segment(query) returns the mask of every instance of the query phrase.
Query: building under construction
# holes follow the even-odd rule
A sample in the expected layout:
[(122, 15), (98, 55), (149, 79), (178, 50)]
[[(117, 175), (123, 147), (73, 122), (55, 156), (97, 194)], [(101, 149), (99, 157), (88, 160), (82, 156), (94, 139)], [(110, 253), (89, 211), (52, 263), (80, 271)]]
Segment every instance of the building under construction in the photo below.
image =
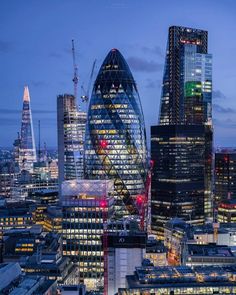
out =
[(62, 182), (65, 180), (78, 179), (83, 179), (84, 173), (83, 174), (84, 168), (83, 162), (84, 156), (84, 138), (86, 119), (86, 113), (78, 110), (76, 103), (76, 99), (74, 95), (65, 94), (57, 96), (57, 119), (58, 141), (58, 147), (59, 181), (59, 191), (60, 191)]

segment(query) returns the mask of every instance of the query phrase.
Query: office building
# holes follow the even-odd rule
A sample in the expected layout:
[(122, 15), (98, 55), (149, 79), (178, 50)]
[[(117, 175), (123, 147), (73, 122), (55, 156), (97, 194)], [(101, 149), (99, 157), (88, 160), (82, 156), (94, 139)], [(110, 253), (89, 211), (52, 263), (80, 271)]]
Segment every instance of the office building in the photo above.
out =
[(203, 30), (176, 26), (170, 26), (169, 31), (163, 79), (163, 83), (159, 119), (159, 125), (198, 124), (206, 123), (211, 124), (211, 108), (212, 76), (212, 55), (208, 53), (208, 32)]
[(31, 227), (33, 223), (33, 217), (34, 203), (29, 201), (4, 201), (0, 203), (0, 236), (3, 231), (8, 230), (14, 228), (23, 229)]
[(33, 163), (36, 162), (36, 153), (35, 142), (33, 126), (32, 115), (31, 110), (30, 99), (29, 90), (27, 86), (24, 87), (23, 104), (22, 117), (21, 126), (20, 139), (19, 160), (19, 166), (20, 170), (26, 170), (30, 172), (34, 171), (33, 170)]
[(185, 251), (183, 259), (184, 265), (185, 265), (193, 267), (194, 266), (220, 266), (235, 265), (236, 261), (236, 257), (231, 250), (230, 247), (223, 245), (217, 245), (213, 243), (213, 244), (204, 245), (194, 244), (188, 244), (186, 248), (186, 253)]
[(8, 161), (6, 162), (0, 162), (0, 196), (8, 197), (12, 196), (11, 195), (13, 184), (14, 178), (17, 171), (17, 168), (13, 162)]
[(232, 149), (220, 149), (215, 152), (215, 205), (216, 209), (220, 202), (225, 200), (230, 199), (236, 198), (236, 150)]
[(104, 254), (102, 244), (105, 223), (114, 213), (113, 207), (114, 203), (114, 199), (112, 196), (114, 189), (114, 184), (112, 180), (71, 180), (63, 182), (62, 187), (62, 215), (63, 255), (71, 257), (75, 261), (77, 261), (78, 271), (78, 280), (86, 285), (89, 290), (93, 290), (98, 289), (103, 286), (103, 280), (104, 266), (103, 259)]
[(129, 214), (137, 213), (135, 202), (137, 195), (145, 193), (145, 187), (147, 163), (146, 138), (144, 120), (140, 99), (134, 79), (128, 65), (120, 52), (116, 49), (112, 49), (108, 54), (103, 63), (96, 78), (89, 106), (85, 145), (85, 160), (86, 176), (90, 179), (114, 179), (114, 184), (116, 204), (116, 213), (121, 216)]
[(36, 173), (29, 173), (28, 171), (24, 170), (21, 173), (16, 175), (14, 181), (12, 189), (12, 194), (14, 198), (17, 198), (22, 199), (34, 194), (37, 191), (43, 190), (45, 189), (58, 190), (58, 180), (56, 179), (44, 177), (41, 178), (40, 174)]
[(236, 199), (231, 199), (233, 200), (227, 200), (220, 202), (218, 206), (218, 210), (217, 219), (219, 223), (236, 223)]
[(186, 250), (187, 242), (193, 238), (192, 229), (191, 225), (187, 224), (186, 222), (181, 219), (177, 218), (174, 218), (169, 221), (165, 223), (164, 230), (164, 245), (165, 245), (167, 249), (167, 253), (168, 263), (170, 265), (179, 265), (183, 264), (183, 254)]
[(64, 180), (76, 179), (83, 179), (84, 175), (84, 139), (86, 119), (86, 113), (79, 110), (77, 106), (76, 98), (73, 95), (65, 94), (57, 96), (57, 120), (58, 142), (58, 158), (59, 180), (59, 192), (61, 192), (61, 185)]
[(30, 276), (26, 275), (22, 272), (19, 263), (5, 263), (0, 265), (0, 294), (21, 295), (37, 294), (40, 295), (57, 295), (57, 286), (56, 281), (51, 279), (47, 279), (42, 276)]
[(163, 240), (163, 226), (170, 218), (179, 217), (195, 225), (203, 223), (212, 218), (212, 135), (212, 114), (211, 110), (212, 86), (212, 57), (207, 50), (207, 32), (202, 30), (174, 26), (169, 28), (169, 33), (163, 81), (162, 95), (160, 107), (159, 126), (151, 126), (151, 157), (154, 162), (151, 193), (151, 218), (152, 230), (159, 238)]
[(107, 272), (108, 286), (108, 295), (114, 295), (118, 290), (118, 288), (124, 288), (126, 280), (126, 275), (131, 275), (134, 271), (136, 266), (141, 266), (145, 254), (146, 242), (146, 234), (143, 232), (126, 232), (118, 232), (108, 233), (108, 240), (107, 244), (108, 248), (108, 268)]
[(164, 266), (168, 265), (167, 256), (167, 248), (165, 247), (163, 242), (155, 239), (154, 236), (149, 236), (146, 245), (146, 252), (144, 258), (149, 260), (152, 265), (155, 266)]
[(135, 274), (126, 277), (126, 288), (119, 289), (118, 294), (121, 295), (126, 295), (155, 294), (160, 295), (164, 294), (169, 295), (184, 295), (182, 294), (190, 295), (194, 294), (197, 295), (201, 294), (205, 295), (214, 294), (236, 294), (236, 279), (235, 281), (236, 270), (234, 266), (220, 267), (213, 266), (197, 267), (192, 268), (185, 266), (171, 267), (167, 266), (165, 267), (146, 267), (136, 268)]

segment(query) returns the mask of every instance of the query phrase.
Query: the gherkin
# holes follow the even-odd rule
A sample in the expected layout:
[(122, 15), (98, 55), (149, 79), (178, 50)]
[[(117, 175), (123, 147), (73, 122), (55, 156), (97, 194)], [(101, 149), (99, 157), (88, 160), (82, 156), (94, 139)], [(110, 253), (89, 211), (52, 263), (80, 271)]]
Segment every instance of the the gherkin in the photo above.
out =
[(137, 195), (145, 193), (145, 184), (147, 164), (147, 159), (146, 138), (144, 120), (143, 114), (137, 87), (128, 65), (120, 52), (116, 49), (112, 49), (108, 54), (103, 63), (94, 84), (93, 90), (89, 106), (85, 143), (85, 173), (89, 179), (104, 179), (102, 178), (114, 179), (116, 203), (116, 210), (124, 215), (128, 212), (132, 214), (137, 212), (135, 202)]

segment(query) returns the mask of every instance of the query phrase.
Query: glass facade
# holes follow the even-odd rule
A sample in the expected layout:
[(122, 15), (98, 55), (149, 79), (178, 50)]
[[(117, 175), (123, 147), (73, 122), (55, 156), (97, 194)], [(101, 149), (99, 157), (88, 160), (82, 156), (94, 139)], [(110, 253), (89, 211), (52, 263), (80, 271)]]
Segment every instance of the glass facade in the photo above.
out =
[(169, 32), (165, 64), (159, 119), (159, 126), (153, 126), (151, 130), (151, 157), (154, 162), (151, 197), (152, 230), (163, 239), (163, 226), (169, 218), (180, 217), (191, 224), (200, 224), (212, 217), (212, 139), (213, 135), (212, 122), (212, 55), (207, 52), (208, 32), (201, 30), (174, 26), (169, 28)]
[(137, 213), (134, 198), (145, 191), (145, 185), (147, 162), (146, 139), (143, 113), (138, 92), (137, 87), (129, 68), (124, 58), (117, 49), (112, 49), (108, 54), (101, 67), (95, 82), (89, 107), (88, 114), (88, 120), (86, 129), (85, 150), (85, 162), (86, 176), (90, 179), (101, 179), (103, 178), (114, 179), (116, 206), (116, 211), (123, 215), (129, 213)]
[(78, 110), (75, 97), (72, 95), (64, 94), (66, 95), (59, 95), (57, 99), (57, 115), (58, 137), (58, 157), (59, 179), (59, 188), (64, 180), (68, 180), (77, 178), (82, 180), (84, 177), (84, 142), (86, 119), (86, 113)]
[(150, 266), (146, 267), (136, 267), (134, 275), (130, 275), (126, 276), (126, 288), (119, 288), (118, 293), (120, 295), (145, 295), (143, 294), (152, 295), (189, 295), (193, 294), (197, 295), (230, 294), (236, 294), (235, 266), (220, 267), (216, 266), (196, 266), (192, 268), (187, 266), (179, 266), (173, 267), (169, 266), (163, 267), (155, 267)]
[(113, 181), (109, 180), (72, 180), (63, 182), (62, 189), (62, 211), (63, 217), (62, 224), (63, 246), (63, 255), (71, 257), (77, 263), (79, 274), (78, 278), (81, 282), (86, 283), (86, 287), (93, 290), (103, 285), (104, 259), (104, 254), (102, 244), (103, 240), (104, 226), (105, 222), (113, 215), (113, 210), (114, 198), (109, 195), (113, 195)]
[[(182, 124), (186, 122), (186, 119), (184, 111), (184, 105), (185, 101), (184, 96), (184, 83), (191, 81), (196, 81), (203, 82), (202, 88), (204, 89), (204, 82), (208, 79), (211, 83), (211, 68), (207, 69), (211, 64), (211, 55), (208, 55), (207, 50), (207, 39), (208, 35), (207, 31), (189, 28), (175, 26), (169, 27), (169, 33), (166, 54), (161, 101), (159, 117), (159, 124), (161, 125)], [(204, 99), (211, 102), (211, 96)], [(211, 114), (209, 109), (209, 111), (209, 117)], [(205, 71), (203, 65), (205, 65)]]
[(203, 224), (207, 213), (211, 213), (211, 202), (209, 202), (209, 193), (206, 182), (208, 170), (204, 169), (211, 154), (211, 133), (208, 126), (200, 125), (171, 125), (169, 126), (152, 126), (151, 131), (151, 152), (154, 163), (151, 192), (152, 197), (151, 206), (152, 230), (161, 238), (163, 238), (163, 225), (170, 219), (174, 217), (179, 217), (193, 224)]
[(31, 115), (30, 99), (29, 90), (27, 86), (24, 88), (23, 103), (22, 119), (21, 126), (20, 147), (19, 150), (19, 164), (20, 170), (26, 170), (30, 172), (34, 171), (33, 170), (33, 163), (36, 162), (36, 155), (35, 142), (33, 129), (32, 114)]
[(215, 203), (216, 209), (220, 202), (229, 199), (236, 199), (236, 150), (225, 149), (224, 150), (220, 150), (215, 153)]
[(212, 125), (212, 54), (207, 54), (197, 53), (197, 45), (187, 44), (182, 48), (183, 56), (181, 65), (183, 69), (183, 81), (182, 85), (184, 86), (183, 91), (181, 92), (183, 104), (183, 120), (185, 124), (205, 124)]

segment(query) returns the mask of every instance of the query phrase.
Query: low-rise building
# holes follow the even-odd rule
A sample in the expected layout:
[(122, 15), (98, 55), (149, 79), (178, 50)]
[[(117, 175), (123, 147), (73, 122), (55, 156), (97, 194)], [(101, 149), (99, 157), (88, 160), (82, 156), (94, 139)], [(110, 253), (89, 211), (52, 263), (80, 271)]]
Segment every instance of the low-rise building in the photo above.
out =
[(1, 203), (0, 208), (0, 236), (6, 230), (12, 229), (13, 228), (17, 228), (22, 229), (31, 227), (33, 224), (33, 218), (32, 213), (35, 207), (35, 203), (28, 201), (5, 201)]
[(221, 223), (236, 223), (236, 199), (230, 199), (232, 200), (227, 200), (220, 202), (219, 206), (218, 207), (218, 222)]
[(63, 295), (85, 295), (86, 293), (86, 286), (82, 284), (78, 285), (73, 285), (61, 286), (60, 289), (60, 294)]
[(236, 268), (232, 266), (230, 267), (217, 267), (215, 266), (199, 267), (192, 268), (187, 266), (179, 266), (173, 267), (169, 266), (163, 267), (154, 267), (151, 266), (147, 267), (136, 268), (135, 273), (126, 277), (126, 287), (118, 290), (118, 295), (139, 295), (143, 294), (168, 295), (181, 295), (185, 294), (188, 295), (192, 294), (196, 295), (203, 294), (201, 295), (218, 294), (236, 294)]
[(57, 295), (57, 285), (55, 280), (49, 279), (43, 276), (30, 276), (26, 275), (22, 272), (19, 263), (5, 263), (0, 265), (0, 294), (19, 295), (31, 295), (35, 294), (40, 295)]
[(147, 259), (155, 266), (163, 266), (168, 265), (167, 256), (167, 249), (164, 245), (162, 241), (159, 241), (153, 238), (148, 238), (146, 245), (146, 250), (145, 259)]
[(211, 266), (215, 265), (219, 266), (234, 265), (236, 264), (236, 257), (232, 252), (230, 248), (231, 247), (217, 245), (213, 243), (213, 244), (202, 245), (196, 244), (188, 244), (186, 250), (186, 254), (184, 258), (184, 263), (188, 266), (196, 266), (200, 265), (201, 266)]
[(185, 249), (187, 242), (188, 241), (192, 239), (192, 226), (181, 219), (177, 218), (173, 218), (165, 224), (164, 229), (164, 244), (167, 249), (167, 254), (168, 264), (171, 265), (178, 265), (182, 264), (183, 253)]

